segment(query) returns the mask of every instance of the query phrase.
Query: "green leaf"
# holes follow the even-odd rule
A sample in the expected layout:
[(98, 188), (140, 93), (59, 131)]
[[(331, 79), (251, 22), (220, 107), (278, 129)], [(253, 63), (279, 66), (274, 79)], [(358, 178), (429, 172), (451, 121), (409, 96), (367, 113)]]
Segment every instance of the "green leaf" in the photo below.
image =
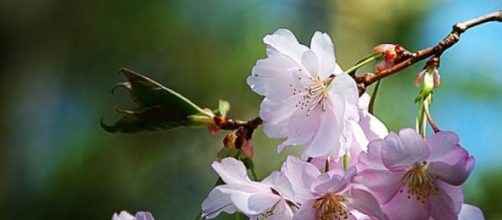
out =
[(212, 115), (178, 93), (140, 74), (130, 70), (123, 68), (119, 71), (126, 76), (129, 81), (119, 83), (113, 88), (112, 92), (119, 87), (124, 88), (128, 90), (132, 98), (138, 105), (134, 110), (116, 110), (124, 116), (113, 125), (106, 125), (101, 119), (101, 125), (106, 131), (113, 132), (133, 133), (137, 132), (166, 130), (184, 126), (210, 125), (212, 122)]
[(230, 105), (229, 102), (220, 99), (219, 102), (218, 108), (219, 112), (219, 113), (222, 117), (226, 117), (227, 114), (230, 109)]

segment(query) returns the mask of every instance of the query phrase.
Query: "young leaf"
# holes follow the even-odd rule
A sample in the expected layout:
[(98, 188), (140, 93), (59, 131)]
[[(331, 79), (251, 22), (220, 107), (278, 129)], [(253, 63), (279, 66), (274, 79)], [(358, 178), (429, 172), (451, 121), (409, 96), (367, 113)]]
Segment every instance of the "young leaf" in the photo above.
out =
[(101, 120), (101, 126), (106, 130), (110, 132), (118, 132), (131, 133), (147, 131), (155, 131), (166, 130), (183, 126), (210, 125), (212, 122), (212, 115), (178, 93), (140, 74), (122, 67), (120, 72), (126, 76), (128, 80), (127, 82), (118, 83), (112, 91), (117, 87), (121, 87), (128, 90), (132, 98), (139, 106), (133, 110), (116, 110), (124, 115), (123, 117), (113, 125), (106, 125)]
[(229, 102), (220, 99), (219, 102), (218, 108), (219, 112), (222, 117), (226, 117), (226, 115), (230, 109), (230, 105)]

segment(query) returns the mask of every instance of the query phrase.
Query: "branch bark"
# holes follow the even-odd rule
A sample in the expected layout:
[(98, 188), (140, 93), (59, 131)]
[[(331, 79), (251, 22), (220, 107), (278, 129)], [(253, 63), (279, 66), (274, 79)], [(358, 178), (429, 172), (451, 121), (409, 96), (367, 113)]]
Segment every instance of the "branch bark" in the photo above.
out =
[(414, 53), (408, 58), (398, 63), (391, 67), (375, 73), (367, 73), (355, 78), (359, 91), (362, 95), (366, 89), (370, 85), (378, 81), (379, 80), (392, 75), (420, 61), (432, 56), (439, 56), (445, 51), (451, 47), (455, 44), (460, 40), (460, 35), (465, 32), (469, 29), (482, 24), (495, 21), (502, 22), (502, 9), (488, 14), (463, 22), (453, 25), (452, 30), (445, 38), (436, 45), (425, 49), (419, 50)]

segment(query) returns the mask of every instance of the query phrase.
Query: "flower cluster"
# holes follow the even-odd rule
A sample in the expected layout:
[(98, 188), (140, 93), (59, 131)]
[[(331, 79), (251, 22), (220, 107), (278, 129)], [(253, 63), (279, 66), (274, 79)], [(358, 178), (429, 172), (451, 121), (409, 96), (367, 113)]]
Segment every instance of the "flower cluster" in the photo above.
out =
[(260, 111), (265, 133), (272, 138), (287, 138), (278, 148), (279, 152), (289, 145), (304, 145), (301, 159), (290, 155), (280, 169), (261, 181), (253, 181), (248, 176), (246, 168), (242, 162), (230, 157), (214, 162), (212, 167), (225, 183), (214, 187), (202, 204), (202, 218), (213, 218), (222, 212), (231, 213), (239, 212), (253, 219), (466, 219), (483, 219), (483, 214), (478, 208), (464, 204), (461, 186), (470, 174), (475, 161), (460, 144), (457, 135), (451, 132), (440, 132), (425, 138), (412, 129), (402, 129), (397, 133), (389, 132), (384, 124), (368, 111), (369, 95), (359, 95), (354, 79), (342, 70), (336, 62), (332, 41), (326, 33), (315, 32), (309, 47), (300, 44), (289, 30), (281, 29), (264, 38), (268, 57), (258, 61), (247, 81), (252, 90), (265, 97), (261, 105)]

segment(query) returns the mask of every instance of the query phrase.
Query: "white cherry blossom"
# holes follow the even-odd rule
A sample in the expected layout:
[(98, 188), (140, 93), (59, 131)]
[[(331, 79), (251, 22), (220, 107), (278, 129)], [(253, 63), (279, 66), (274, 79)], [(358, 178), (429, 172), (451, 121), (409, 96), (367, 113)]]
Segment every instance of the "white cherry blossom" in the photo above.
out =
[(329, 154), (337, 158), (347, 153), (349, 149), (347, 142), (351, 140), (350, 123), (359, 120), (357, 105), (359, 95), (355, 82), (348, 74), (344, 73), (336, 62), (333, 44), (329, 36), (324, 33), (316, 32), (311, 41), (310, 48), (300, 44), (292, 33), (286, 29), (279, 29), (274, 33), (265, 37), (263, 42), (266, 44), (267, 58), (258, 61), (247, 80), (249, 86), (260, 95), (265, 96), (260, 109), (260, 116), (263, 120), (264, 130), (269, 137), (276, 138), (287, 137), (286, 141), (277, 147), (280, 152), (285, 146), (296, 145), (306, 145), (302, 157), (317, 157)]

